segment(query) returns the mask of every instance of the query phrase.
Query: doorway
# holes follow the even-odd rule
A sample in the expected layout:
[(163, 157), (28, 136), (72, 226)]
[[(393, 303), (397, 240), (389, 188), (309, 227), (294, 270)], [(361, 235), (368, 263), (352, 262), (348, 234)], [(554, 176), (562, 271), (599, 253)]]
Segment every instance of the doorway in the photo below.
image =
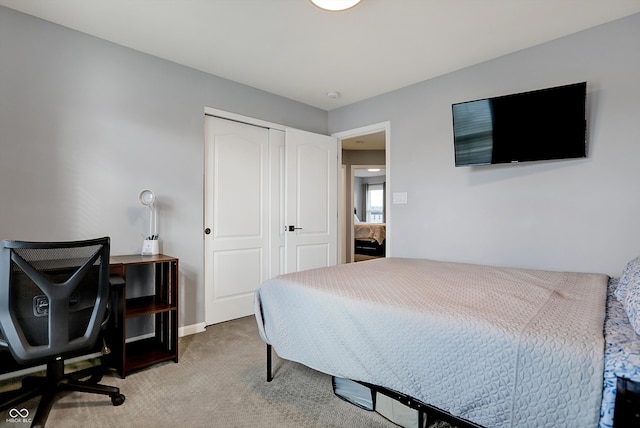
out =
[[(340, 150), (339, 155), (339, 161), (343, 169), (339, 195), (340, 229), (339, 259), (341, 263), (349, 263), (359, 259), (365, 259), (369, 257), (356, 257), (356, 253), (367, 252), (376, 257), (391, 255), (390, 241), (391, 222), (389, 206), (390, 200), (390, 164), (389, 160), (390, 148), (390, 122), (384, 122), (334, 134), (338, 138)], [(359, 196), (363, 190), (362, 185), (353, 184), (366, 179), (357, 177), (364, 175), (375, 176), (374, 183), (382, 185), (383, 197), (382, 211), (375, 214), (376, 218), (367, 217), (367, 210), (366, 199)], [(356, 233), (362, 233), (373, 235), (366, 238), (375, 243), (372, 247), (367, 244), (363, 249), (361, 243), (356, 243)], [(384, 226), (377, 226), (357, 227), (359, 231), (355, 231), (358, 220), (362, 225), (381, 224), (381, 219)], [(381, 228), (385, 229), (382, 239), (379, 232)], [(376, 172), (366, 170), (370, 169), (381, 169)]]
[(385, 201), (386, 187), (386, 175), (385, 165), (351, 165), (351, 192), (353, 211), (353, 239), (351, 240), (350, 259), (355, 262), (376, 258), (385, 257), (386, 231), (386, 215), (387, 209)]

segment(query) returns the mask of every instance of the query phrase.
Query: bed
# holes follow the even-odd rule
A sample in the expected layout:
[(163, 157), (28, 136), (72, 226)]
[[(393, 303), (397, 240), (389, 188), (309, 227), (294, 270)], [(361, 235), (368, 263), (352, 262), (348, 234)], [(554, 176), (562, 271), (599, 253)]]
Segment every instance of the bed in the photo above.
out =
[[(610, 388), (603, 393), (603, 372), (615, 385), (621, 368), (611, 368), (605, 373), (605, 336), (603, 330), (608, 299), (609, 279), (607, 275), (513, 269), (416, 259), (386, 258), (283, 275), (263, 283), (256, 292), (255, 311), (261, 338), (282, 357), (331, 375), (381, 387), (430, 406), (460, 421), (481, 426), (607, 426), (607, 415), (613, 417)], [(609, 335), (606, 342), (609, 347), (613, 337)]]
[(355, 239), (354, 253), (367, 256), (382, 257), (385, 255), (385, 249), (386, 227), (384, 223), (380, 224), (368, 223), (354, 223), (354, 241)]

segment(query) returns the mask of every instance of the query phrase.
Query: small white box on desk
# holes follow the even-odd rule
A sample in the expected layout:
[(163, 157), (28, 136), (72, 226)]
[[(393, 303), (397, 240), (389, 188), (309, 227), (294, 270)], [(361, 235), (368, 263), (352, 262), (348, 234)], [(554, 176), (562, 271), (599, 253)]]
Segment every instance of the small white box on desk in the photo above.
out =
[(156, 255), (160, 254), (159, 247), (159, 240), (152, 240), (146, 239), (143, 241), (142, 252), (141, 250), (141, 255)]

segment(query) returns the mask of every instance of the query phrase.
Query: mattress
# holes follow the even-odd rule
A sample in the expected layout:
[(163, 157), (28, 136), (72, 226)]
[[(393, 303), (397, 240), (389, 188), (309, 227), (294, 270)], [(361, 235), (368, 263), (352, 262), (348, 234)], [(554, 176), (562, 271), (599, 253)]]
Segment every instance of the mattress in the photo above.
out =
[(604, 358), (603, 326), (608, 279), (607, 275), (513, 269), (416, 259), (386, 258), (282, 275), (264, 283), (256, 291), (255, 310), (261, 337), (283, 358), (298, 362), (328, 374), (374, 384), (403, 393), (462, 418), (484, 426), (567, 426), (596, 427), (600, 419)]
[(611, 278), (608, 289), (606, 318), (604, 327), (605, 343), (606, 341), (605, 354), (604, 383), (600, 424), (600, 428), (611, 428), (613, 424), (613, 419), (616, 396), (616, 383), (618, 377), (640, 382), (640, 338), (631, 325), (622, 304), (616, 298), (614, 292), (620, 278)]

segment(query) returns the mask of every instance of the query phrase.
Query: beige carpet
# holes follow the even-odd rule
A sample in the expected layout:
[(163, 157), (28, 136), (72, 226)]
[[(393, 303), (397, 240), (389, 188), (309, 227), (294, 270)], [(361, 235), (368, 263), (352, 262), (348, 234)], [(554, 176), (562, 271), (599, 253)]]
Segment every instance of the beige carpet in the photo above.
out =
[[(378, 414), (361, 409), (343, 401), (333, 394), (330, 377), (298, 364), (274, 357), (274, 380), (270, 383), (266, 382), (266, 348), (258, 334), (255, 319), (252, 316), (211, 326), (205, 332), (180, 338), (180, 363), (163, 363), (128, 375), (124, 380), (114, 373), (105, 375), (101, 383), (117, 386), (126, 397), (125, 403), (118, 407), (112, 406), (109, 398), (73, 392), (62, 396), (52, 408), (47, 427), (155, 427), (297, 427), (392, 427), (396, 426)], [(0, 415), (0, 426), (23, 427), (29, 424), (6, 421), (7, 415)], [(33, 400), (22, 405), (33, 415), (38, 401)]]

